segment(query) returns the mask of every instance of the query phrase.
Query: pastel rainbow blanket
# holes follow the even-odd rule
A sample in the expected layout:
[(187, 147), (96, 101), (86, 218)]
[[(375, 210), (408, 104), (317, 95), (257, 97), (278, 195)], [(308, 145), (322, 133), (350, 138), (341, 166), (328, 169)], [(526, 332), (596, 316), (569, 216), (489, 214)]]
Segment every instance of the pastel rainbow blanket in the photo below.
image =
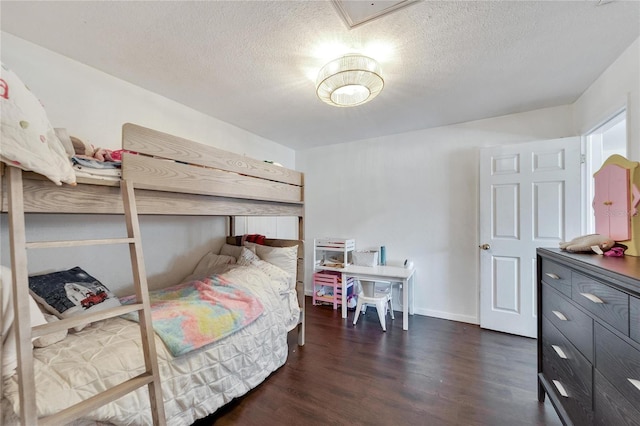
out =
[[(243, 328), (259, 317), (264, 309), (259, 300), (244, 291), (237, 288), (220, 276), (216, 275), (204, 279), (180, 284), (160, 290), (150, 292), (153, 329), (163, 341), (173, 356), (179, 356), (225, 337)], [(120, 299), (122, 304), (136, 303), (136, 296), (132, 295)], [(138, 313), (134, 311), (121, 317), (138, 322)]]

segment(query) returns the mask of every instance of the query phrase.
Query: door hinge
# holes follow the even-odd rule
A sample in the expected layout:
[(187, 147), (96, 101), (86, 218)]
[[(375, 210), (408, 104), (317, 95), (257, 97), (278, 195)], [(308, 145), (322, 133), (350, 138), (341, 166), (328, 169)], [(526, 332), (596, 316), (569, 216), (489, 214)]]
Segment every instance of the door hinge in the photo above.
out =
[(586, 155), (584, 154), (580, 154), (580, 164), (585, 164), (586, 162)]

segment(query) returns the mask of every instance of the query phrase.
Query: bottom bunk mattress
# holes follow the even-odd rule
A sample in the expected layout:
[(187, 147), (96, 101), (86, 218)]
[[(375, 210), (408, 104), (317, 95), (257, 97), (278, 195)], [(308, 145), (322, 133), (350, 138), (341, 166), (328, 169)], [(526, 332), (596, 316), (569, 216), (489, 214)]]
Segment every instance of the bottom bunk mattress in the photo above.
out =
[[(282, 286), (274, 282), (263, 271), (247, 266), (237, 266), (222, 275), (228, 281), (259, 299), (265, 310), (257, 319), (238, 331), (220, 340), (175, 358), (156, 334), (156, 343), (167, 425), (190, 425), (197, 419), (205, 417), (233, 399), (242, 395), (262, 382), (270, 374), (284, 364), (288, 355), (287, 332), (296, 326), (299, 313), (289, 295), (282, 292)], [(34, 363), (38, 416), (50, 415), (143, 372), (144, 364), (138, 323), (121, 318), (114, 318), (96, 323), (79, 332), (69, 334), (63, 341), (47, 347), (34, 349)], [(88, 414), (85, 420), (122, 425), (152, 424), (147, 387), (143, 387)], [(14, 412), (19, 412), (18, 379), (14, 376), (4, 382), (4, 407), (10, 406)], [(11, 416), (4, 415), (6, 424), (12, 424)]]

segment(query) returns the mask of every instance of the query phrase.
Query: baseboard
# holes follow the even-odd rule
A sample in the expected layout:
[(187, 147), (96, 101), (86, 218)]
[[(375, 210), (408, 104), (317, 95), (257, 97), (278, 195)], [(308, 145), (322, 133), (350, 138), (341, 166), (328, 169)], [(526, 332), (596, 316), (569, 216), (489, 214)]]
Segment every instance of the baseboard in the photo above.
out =
[[(438, 318), (448, 320), (467, 323), (477, 325), (479, 325), (479, 320), (476, 316), (464, 315), (440, 311), (427, 309), (415, 309), (414, 312), (415, 314), (425, 316)], [(394, 301), (394, 310), (401, 311), (401, 306), (398, 306), (397, 301)], [(314, 294), (310, 291), (305, 291), (305, 295), (310, 297)]]
[(446, 312), (427, 309), (415, 309), (414, 312), (415, 314), (438, 318), (448, 320), (467, 323), (477, 325), (480, 323), (477, 317), (468, 315), (464, 315)]

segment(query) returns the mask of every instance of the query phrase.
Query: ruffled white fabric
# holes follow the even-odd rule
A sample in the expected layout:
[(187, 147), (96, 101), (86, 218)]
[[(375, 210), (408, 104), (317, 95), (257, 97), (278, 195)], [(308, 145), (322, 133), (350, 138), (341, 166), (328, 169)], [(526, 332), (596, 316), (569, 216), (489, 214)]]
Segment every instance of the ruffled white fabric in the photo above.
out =
[(43, 107), (37, 98), (25, 85), (14, 72), (7, 68), (2, 64), (0, 72), (0, 107), (1, 111), (0, 148), (0, 160), (15, 167), (36, 172), (45, 176), (58, 185), (63, 183), (75, 184), (76, 180), (75, 174), (62, 142), (58, 139)]
[[(288, 351), (287, 334), (293, 316), (299, 315), (290, 311), (290, 295), (282, 296), (266, 274), (252, 267), (239, 266), (224, 274), (225, 278), (259, 298), (265, 307), (263, 315), (245, 328), (218, 342), (177, 358), (172, 357), (160, 339), (156, 337), (156, 342), (167, 423), (171, 425), (189, 425), (258, 385), (270, 374), (285, 363)], [(144, 371), (138, 324), (119, 318), (97, 322), (79, 333), (71, 334), (62, 342), (34, 351), (36, 394), (39, 416), (52, 414), (136, 375)], [(89, 420), (113, 423), (117, 425), (139, 425), (152, 423), (146, 386), (90, 413)], [(16, 376), (5, 382), (4, 392), (14, 411), (19, 407)]]

